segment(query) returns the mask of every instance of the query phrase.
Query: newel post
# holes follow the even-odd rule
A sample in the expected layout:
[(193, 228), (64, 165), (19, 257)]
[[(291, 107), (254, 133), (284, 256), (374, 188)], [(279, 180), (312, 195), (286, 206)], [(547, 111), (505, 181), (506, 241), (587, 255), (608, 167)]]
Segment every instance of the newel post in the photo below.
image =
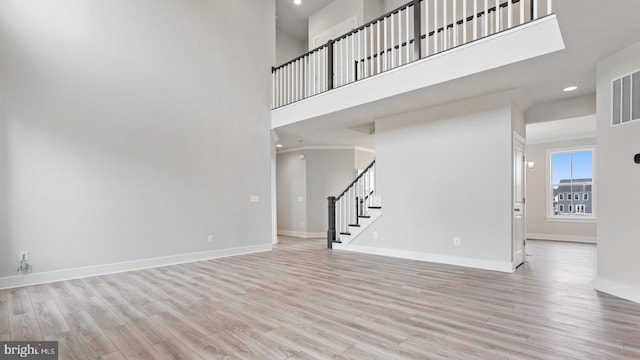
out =
[(335, 209), (336, 197), (332, 196), (328, 198), (328, 220), (327, 243), (327, 247), (331, 250), (333, 242), (336, 240)]

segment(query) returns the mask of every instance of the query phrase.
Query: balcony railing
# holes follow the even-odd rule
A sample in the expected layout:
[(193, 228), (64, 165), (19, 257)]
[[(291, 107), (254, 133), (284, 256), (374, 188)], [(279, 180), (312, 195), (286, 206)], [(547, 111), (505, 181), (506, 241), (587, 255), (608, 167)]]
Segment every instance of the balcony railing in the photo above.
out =
[(272, 69), (273, 85), (272, 109), (277, 108), (381, 73), (526, 23), (553, 13), (552, 0), (414, 0), (301, 56)]

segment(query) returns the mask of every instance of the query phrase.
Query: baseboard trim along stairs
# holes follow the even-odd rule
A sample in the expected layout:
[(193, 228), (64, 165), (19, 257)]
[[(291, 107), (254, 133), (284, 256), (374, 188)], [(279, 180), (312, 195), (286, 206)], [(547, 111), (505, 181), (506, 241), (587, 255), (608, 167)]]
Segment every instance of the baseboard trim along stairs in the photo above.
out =
[(364, 216), (359, 216), (359, 224), (349, 224), (349, 232), (343, 232), (338, 235), (338, 241), (334, 242), (333, 249), (344, 249), (346, 245), (350, 244), (354, 240), (366, 229), (378, 219), (382, 215), (382, 211), (381, 207), (369, 207), (368, 215)]

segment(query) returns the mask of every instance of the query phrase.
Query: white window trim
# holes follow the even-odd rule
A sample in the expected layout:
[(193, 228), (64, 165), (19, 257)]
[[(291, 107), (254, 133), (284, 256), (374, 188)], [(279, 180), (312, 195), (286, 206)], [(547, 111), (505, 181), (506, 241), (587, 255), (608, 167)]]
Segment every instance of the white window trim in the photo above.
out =
[[(546, 169), (546, 194), (547, 222), (597, 222), (597, 206), (596, 202), (597, 172), (596, 168), (597, 164), (597, 145), (589, 145), (587, 146), (579, 146), (563, 148), (546, 149), (546, 160), (547, 164)], [(552, 198), (553, 192), (551, 180), (552, 165), (551, 160), (551, 153), (583, 151), (584, 150), (591, 150), (593, 162), (592, 187), (591, 195), (592, 213), (591, 215), (570, 215), (567, 211), (567, 215), (557, 215), (553, 214), (553, 207)]]
[(559, 204), (558, 207), (558, 211), (562, 213), (564, 213), (564, 204)]
[(565, 197), (564, 193), (560, 193), (558, 194), (559, 196), (558, 201), (566, 201), (564, 200), (565, 198)]

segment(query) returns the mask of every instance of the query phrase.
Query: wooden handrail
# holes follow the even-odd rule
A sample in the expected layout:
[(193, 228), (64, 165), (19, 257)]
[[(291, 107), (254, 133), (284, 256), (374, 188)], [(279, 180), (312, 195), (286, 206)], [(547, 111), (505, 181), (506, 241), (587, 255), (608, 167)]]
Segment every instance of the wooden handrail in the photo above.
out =
[(361, 174), (356, 177), (350, 185), (346, 187), (346, 188), (341, 194), (336, 197), (336, 201), (341, 199), (348, 190), (356, 184), (364, 175), (370, 169), (375, 165), (375, 160), (373, 160), (362, 172)]

